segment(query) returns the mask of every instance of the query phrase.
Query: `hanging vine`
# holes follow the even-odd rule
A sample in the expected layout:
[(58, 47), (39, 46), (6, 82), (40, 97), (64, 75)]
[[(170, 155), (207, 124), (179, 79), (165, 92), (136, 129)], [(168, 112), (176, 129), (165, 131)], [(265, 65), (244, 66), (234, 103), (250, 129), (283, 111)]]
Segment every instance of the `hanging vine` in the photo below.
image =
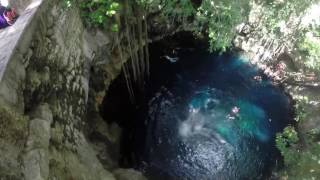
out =
[(111, 31), (115, 33), (115, 41), (113, 47), (118, 53), (121, 62), (125, 62), (122, 68), (129, 93), (131, 102), (134, 102), (134, 87), (138, 87), (141, 91), (144, 87), (145, 78), (149, 77), (149, 60), (148, 37), (147, 12), (147, 8), (153, 0), (101, 0), (97, 1), (87, 0), (64, 0), (67, 7), (71, 7), (72, 4), (78, 4), (81, 10), (81, 14), (86, 25), (90, 27), (96, 27)]
[[(123, 16), (125, 40), (127, 43), (130, 60), (124, 66), (124, 73), (128, 76), (125, 81), (131, 81), (127, 83), (127, 84), (131, 99), (134, 99), (134, 93), (132, 85), (137, 84), (140, 89), (143, 89), (145, 78), (149, 76), (149, 58), (147, 22), (146, 13), (145, 9), (134, 1), (129, 2), (129, 0), (124, 0), (123, 5)], [(128, 64), (130, 64), (131, 69), (129, 69)], [(120, 22), (117, 24), (121, 24)], [(129, 77), (133, 76), (133, 78)], [(132, 20), (135, 19), (135, 21)]]
[(124, 17), (125, 29), (125, 33), (126, 41), (128, 42), (129, 50), (129, 54), (131, 59), (131, 63), (132, 73), (133, 76), (135, 81), (137, 81), (137, 72), (135, 63), (132, 62), (138, 61), (137, 60), (132, 51), (132, 47), (131, 42), (132, 41), (130, 37), (131, 37), (129, 30), (130, 30), (130, 25), (128, 23), (128, 17), (130, 16), (129, 5), (127, 0), (126, 0), (124, 4)]
[(149, 58), (147, 22), (146, 13), (142, 6), (138, 4), (134, 1), (129, 2), (129, 0), (123, 0), (122, 5), (123, 3), (122, 13), (118, 15), (115, 15), (116, 23), (118, 26), (119, 32), (116, 33), (115, 41), (117, 49), (121, 62), (126, 62), (123, 47), (124, 45), (120, 42), (126, 42), (127, 50), (128, 55), (130, 59), (123, 66), (123, 71), (131, 102), (133, 103), (135, 102), (135, 98), (133, 85), (136, 84), (139, 89), (143, 89), (145, 78), (149, 76)]
[(143, 16), (144, 28), (144, 32), (145, 44), (144, 49), (145, 53), (145, 57), (144, 61), (145, 59), (146, 68), (145, 72), (147, 76), (147, 78), (150, 74), (149, 65), (150, 67), (149, 58), (149, 49), (148, 42), (149, 44), (148, 39), (149, 39), (148, 35), (148, 31), (147, 16), (147, 12), (145, 11)]
[[(132, 82), (129, 73), (130, 75), (127, 65), (128, 67), (127, 63), (124, 63), (123, 66), (123, 70), (124, 76), (128, 90), (130, 99), (130, 100), (133, 104), (135, 101), (134, 94), (132, 86)], [(122, 48), (120, 39), (119, 38), (119, 33), (117, 33), (117, 35), (115, 37), (116, 44), (118, 53), (121, 61), (122, 61), (124, 57)], [(120, 17), (118, 16), (116, 17), (118, 24), (120, 24)]]

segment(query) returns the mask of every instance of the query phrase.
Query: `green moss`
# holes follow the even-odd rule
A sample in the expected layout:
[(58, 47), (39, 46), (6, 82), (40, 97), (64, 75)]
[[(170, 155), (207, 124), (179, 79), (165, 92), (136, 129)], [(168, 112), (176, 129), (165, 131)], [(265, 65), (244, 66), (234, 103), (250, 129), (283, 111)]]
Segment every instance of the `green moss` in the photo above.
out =
[(16, 143), (23, 142), (26, 140), (27, 134), (27, 129), (28, 121), (26, 117), (12, 111), (6, 108), (2, 107), (0, 107), (0, 140), (3, 140), (10, 143)]
[(17, 177), (16, 175), (3, 175), (2, 171), (1, 173), (0, 171), (0, 179), (3, 180), (21, 180), (21, 177)]
[(73, 179), (71, 174), (69, 170), (66, 168), (66, 164), (54, 159), (50, 159), (49, 165), (50, 171), (50, 177), (55, 177), (53, 176), (59, 177), (63, 177), (71, 179)]

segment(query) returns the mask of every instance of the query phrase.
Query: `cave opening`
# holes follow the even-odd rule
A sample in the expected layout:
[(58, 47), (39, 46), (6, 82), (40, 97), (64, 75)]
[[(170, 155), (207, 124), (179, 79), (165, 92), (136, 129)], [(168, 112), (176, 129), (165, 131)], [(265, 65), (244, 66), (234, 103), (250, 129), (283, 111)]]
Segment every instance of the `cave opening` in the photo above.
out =
[(119, 165), (123, 167), (132, 167), (140, 170), (151, 179), (265, 179), (269, 177), (272, 169), (276, 166), (281, 156), (275, 146), (275, 135), (292, 122), (293, 116), (290, 99), (280, 87), (274, 85), (270, 79), (244, 59), (239, 57), (238, 53), (231, 50), (224, 54), (214, 53), (209, 53), (207, 44), (187, 32), (181, 32), (150, 45), (150, 77), (144, 81), (144, 88), (134, 84), (135, 104), (131, 102), (123, 73), (111, 84), (101, 107), (101, 114), (107, 122), (116, 122), (123, 128), (121, 141)]

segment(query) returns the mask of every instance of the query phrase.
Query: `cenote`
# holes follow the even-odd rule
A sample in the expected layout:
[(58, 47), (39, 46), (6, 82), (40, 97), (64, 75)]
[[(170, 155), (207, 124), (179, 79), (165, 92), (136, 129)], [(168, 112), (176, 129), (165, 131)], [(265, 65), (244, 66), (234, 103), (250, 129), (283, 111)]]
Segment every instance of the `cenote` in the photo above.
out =
[[(203, 44), (192, 39), (189, 35), (181, 34), (152, 44), (150, 48), (151, 61), (150, 70), (150, 76), (145, 82), (143, 90), (137, 84), (135, 88), (135, 103), (130, 102), (127, 87), (122, 75), (112, 83), (105, 99), (101, 110), (106, 120), (114, 118), (124, 130), (121, 147), (122, 157), (119, 163), (124, 167), (131, 167), (141, 170), (150, 179), (205, 180), (268, 179), (280, 158), (279, 153), (275, 147), (275, 135), (283, 129), (292, 119), (290, 100), (279, 87), (275, 86), (268, 78), (252, 65), (232, 51), (221, 55), (208, 52)], [(173, 57), (176, 62), (171, 62), (165, 56)]]

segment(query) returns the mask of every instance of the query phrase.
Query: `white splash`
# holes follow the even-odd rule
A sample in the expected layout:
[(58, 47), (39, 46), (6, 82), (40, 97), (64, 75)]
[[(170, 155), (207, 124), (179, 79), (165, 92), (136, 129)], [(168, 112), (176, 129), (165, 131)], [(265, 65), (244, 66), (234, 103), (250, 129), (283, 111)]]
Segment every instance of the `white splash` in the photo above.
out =
[(180, 123), (179, 128), (179, 133), (183, 138), (189, 137), (195, 134), (198, 134), (202, 132), (204, 128), (204, 118), (202, 114), (198, 112), (200, 111), (197, 109), (192, 108), (190, 110), (188, 119)]

